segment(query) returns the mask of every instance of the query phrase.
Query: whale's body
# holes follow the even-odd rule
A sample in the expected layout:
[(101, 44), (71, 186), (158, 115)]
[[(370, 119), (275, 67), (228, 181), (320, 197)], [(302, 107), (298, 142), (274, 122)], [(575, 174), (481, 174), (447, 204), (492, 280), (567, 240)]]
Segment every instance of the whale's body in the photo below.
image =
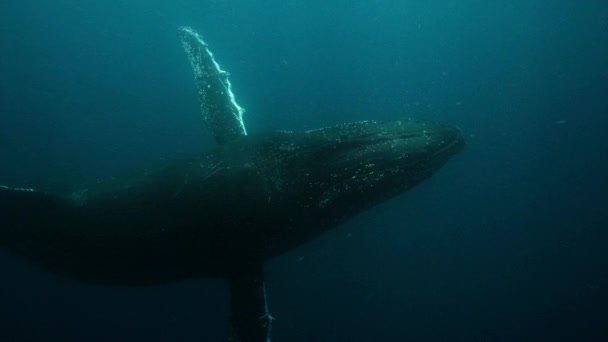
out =
[(205, 154), (175, 162), (159, 170), (146, 172), (122, 179), (113, 179), (80, 186), (64, 194), (52, 195), (36, 191), (2, 189), (2, 218), (11, 228), (3, 232), (6, 247), (31, 258), (53, 271), (87, 281), (120, 285), (151, 285), (195, 277), (225, 277), (244, 262), (262, 262), (313, 238), (366, 208), (408, 189), (430, 175), (462, 146), (462, 137), (457, 129), (423, 122), (406, 121), (402, 122), (360, 122), (303, 133), (276, 133), (260, 137), (246, 136)]
[(242, 118), (242, 111), (234, 101), (227, 79), (198, 35), (187, 29), (181, 29), (182, 39), (194, 68), (205, 121), (220, 145), (204, 154), (177, 161), (158, 170), (136, 174), (130, 177), (79, 185), (64, 193), (52, 194), (37, 190), (0, 186), (0, 247), (22, 255), (54, 272), (89, 282), (119, 285), (152, 285), (199, 277), (225, 277), (231, 285), (233, 318), (236, 330), (235, 341), (269, 341), (271, 318), (266, 310), (262, 271), (262, 262), (314, 238), (365, 209), (406, 191), (431, 175), (465, 145), (459, 129), (435, 123), (418, 121), (366, 122), (352, 123), (300, 133), (280, 132), (257, 136), (246, 136)]

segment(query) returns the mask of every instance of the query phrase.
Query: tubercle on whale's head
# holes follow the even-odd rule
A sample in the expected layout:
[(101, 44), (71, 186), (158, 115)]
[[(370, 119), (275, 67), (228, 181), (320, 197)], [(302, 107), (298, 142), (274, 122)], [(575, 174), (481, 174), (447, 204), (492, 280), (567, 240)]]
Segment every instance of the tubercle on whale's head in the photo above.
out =
[(368, 208), (403, 192), (430, 176), (463, 148), (464, 140), (459, 128), (431, 122), (409, 120), (384, 122), (370, 121), (351, 123), (299, 133), (284, 132), (260, 138), (252, 153), (252, 162), (268, 184), (269, 196), (280, 206), (289, 207), (289, 213), (297, 212), (301, 217), (292, 221), (308, 225), (313, 223), (321, 228), (334, 225)]

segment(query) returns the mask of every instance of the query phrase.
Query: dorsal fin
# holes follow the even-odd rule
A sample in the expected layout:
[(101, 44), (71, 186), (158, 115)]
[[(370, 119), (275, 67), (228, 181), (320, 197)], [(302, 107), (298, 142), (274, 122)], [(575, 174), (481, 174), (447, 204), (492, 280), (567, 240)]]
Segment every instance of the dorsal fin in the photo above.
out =
[(228, 78), (229, 74), (220, 68), (219, 64), (214, 59), (202, 37), (192, 29), (187, 27), (180, 27), (179, 32), (182, 43), (193, 68), (203, 119), (217, 142), (221, 144), (247, 134), (242, 117), (244, 110), (236, 103), (234, 95), (231, 90), (231, 85)]

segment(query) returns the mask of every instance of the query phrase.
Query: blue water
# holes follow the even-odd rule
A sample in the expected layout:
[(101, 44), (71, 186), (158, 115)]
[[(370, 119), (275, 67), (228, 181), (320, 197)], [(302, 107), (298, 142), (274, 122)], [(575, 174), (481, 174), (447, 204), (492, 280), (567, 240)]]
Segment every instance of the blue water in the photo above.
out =
[[(18, 186), (61, 185), (80, 180), (118, 175), (207, 149), (214, 144), (200, 119), (192, 73), (176, 33), (180, 25), (192, 26), (204, 36), (223, 68), (229, 71), (238, 102), (247, 109), (245, 121), (252, 134), (279, 129), (300, 130), (364, 119), (398, 119), (408, 117), (437, 120), (460, 126), (467, 136), (466, 150), (431, 179), (410, 192), (361, 215), (311, 243), (267, 263), (269, 303), (276, 318), (273, 341), (603, 341), (608, 340), (608, 179), (608, 1), (484, 1), (322, 0), (129, 1), (4, 0), (0, 4), (0, 183)], [(145, 288), (112, 288), (82, 284), (50, 274), (4, 252), (0, 256), (0, 341), (219, 341), (228, 327), (228, 291), (220, 280), (196, 280), (169, 286)]]

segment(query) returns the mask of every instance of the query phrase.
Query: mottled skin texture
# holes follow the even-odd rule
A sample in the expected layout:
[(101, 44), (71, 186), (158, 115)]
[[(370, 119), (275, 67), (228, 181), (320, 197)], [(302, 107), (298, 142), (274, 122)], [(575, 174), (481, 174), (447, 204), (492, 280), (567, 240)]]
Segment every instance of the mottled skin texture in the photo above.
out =
[(429, 176), (464, 146), (460, 130), (429, 122), (403, 121), (399, 122), (361, 122), (301, 133), (276, 133), (238, 138), (207, 153), (174, 163), (157, 171), (85, 186), (70, 193), (57, 196), (36, 192), (0, 190), (0, 222), (4, 228), (0, 233), (1, 246), (27, 257), (54, 272), (87, 281), (121, 285), (151, 285), (198, 277), (228, 277), (251, 264), (258, 264), (310, 240), (363, 210), (405, 191)]

